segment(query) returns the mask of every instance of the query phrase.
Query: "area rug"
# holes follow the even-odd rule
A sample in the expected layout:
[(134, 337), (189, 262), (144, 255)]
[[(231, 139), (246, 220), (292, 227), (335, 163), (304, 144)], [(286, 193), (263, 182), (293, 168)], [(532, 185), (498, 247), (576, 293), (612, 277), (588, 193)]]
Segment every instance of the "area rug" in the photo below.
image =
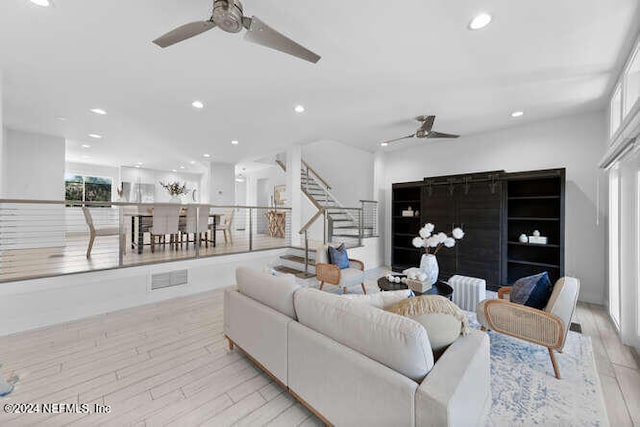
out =
[[(608, 419), (600, 383), (596, 368), (590, 337), (573, 332), (569, 332), (563, 353), (557, 355), (562, 377), (561, 381), (555, 378), (549, 356), (546, 348), (490, 331), (491, 349), (492, 405), (486, 424), (488, 427), (519, 426), (609, 426)], [(470, 319), (475, 326), (479, 327), (474, 315)]]

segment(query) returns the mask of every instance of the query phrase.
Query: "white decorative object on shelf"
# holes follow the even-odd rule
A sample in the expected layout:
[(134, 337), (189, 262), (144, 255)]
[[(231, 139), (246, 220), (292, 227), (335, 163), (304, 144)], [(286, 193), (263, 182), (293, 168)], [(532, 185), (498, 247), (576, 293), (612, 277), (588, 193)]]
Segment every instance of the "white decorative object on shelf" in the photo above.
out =
[(522, 243), (527, 243), (528, 241), (528, 236), (527, 238), (526, 234), (521, 234), (519, 237), (519, 241)]
[(534, 237), (540, 237), (541, 235), (540, 231), (538, 230), (534, 230), (532, 234), (533, 234)]
[(402, 210), (401, 215), (404, 217), (414, 217), (414, 211), (411, 209), (413, 208), (409, 206), (407, 210)]
[(548, 238), (545, 236), (537, 236), (533, 235), (535, 236), (529, 236), (529, 243), (532, 244), (547, 244), (548, 242)]

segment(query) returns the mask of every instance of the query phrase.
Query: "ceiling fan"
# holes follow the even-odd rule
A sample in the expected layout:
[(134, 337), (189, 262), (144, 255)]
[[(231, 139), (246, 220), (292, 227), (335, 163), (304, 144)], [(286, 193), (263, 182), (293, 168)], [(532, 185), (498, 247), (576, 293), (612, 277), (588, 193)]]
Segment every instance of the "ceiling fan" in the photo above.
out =
[(317, 63), (321, 57), (270, 27), (258, 18), (254, 16), (250, 18), (243, 15), (243, 6), (239, 0), (214, 0), (212, 16), (207, 20), (193, 22), (180, 26), (152, 41), (162, 49), (195, 36), (217, 27), (229, 33), (237, 33), (246, 28), (245, 40), (286, 53), (313, 63)]
[(438, 138), (457, 138), (461, 135), (450, 134), (433, 131), (432, 128), (434, 124), (436, 116), (432, 115), (427, 116), (424, 115), (416, 117), (416, 120), (422, 124), (420, 126), (415, 133), (403, 137), (390, 140), (381, 143), (382, 146), (386, 146), (390, 143), (402, 140), (416, 137), (417, 138), (435, 139)]

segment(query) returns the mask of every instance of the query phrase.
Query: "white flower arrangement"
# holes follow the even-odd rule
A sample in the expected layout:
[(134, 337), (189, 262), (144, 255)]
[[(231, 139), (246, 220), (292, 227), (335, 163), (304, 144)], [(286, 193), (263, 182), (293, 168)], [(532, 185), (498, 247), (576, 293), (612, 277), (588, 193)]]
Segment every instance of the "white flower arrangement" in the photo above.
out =
[(426, 223), (419, 231), (419, 236), (415, 237), (412, 241), (413, 246), (417, 248), (424, 248), (427, 254), (431, 253), (435, 255), (442, 247), (451, 248), (455, 246), (456, 242), (464, 237), (464, 232), (459, 226), (453, 229), (450, 236), (443, 232), (435, 233), (435, 226), (431, 223)]

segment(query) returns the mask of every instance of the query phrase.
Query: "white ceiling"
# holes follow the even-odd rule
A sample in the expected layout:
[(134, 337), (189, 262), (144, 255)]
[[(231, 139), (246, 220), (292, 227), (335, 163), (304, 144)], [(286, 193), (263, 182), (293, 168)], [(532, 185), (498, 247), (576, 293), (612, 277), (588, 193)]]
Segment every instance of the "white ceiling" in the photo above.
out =
[[(329, 138), (371, 151), (379, 149), (379, 141), (411, 133), (416, 127), (411, 118), (421, 114), (438, 114), (435, 130), (466, 135), (509, 126), (527, 121), (602, 108), (618, 68), (621, 51), (640, 16), (638, 0), (540, 0), (527, 2), (508, 0), (405, 0), (401, 2), (374, 0), (245, 0), (245, 13), (256, 16), (323, 56), (316, 65), (243, 41), (241, 35), (214, 30), (163, 51), (150, 40), (178, 25), (210, 16), (211, 0), (55, 0), (56, 8), (41, 8), (25, 0), (0, 1), (0, 66), (4, 71), (5, 126), (65, 136), (70, 160), (118, 165), (144, 163), (145, 167), (172, 169), (210, 153), (213, 160), (233, 162), (258, 157), (291, 144)], [(476, 33), (466, 29), (469, 20), (480, 11), (492, 12), (494, 19), (490, 26)], [(190, 105), (195, 98), (204, 101), (207, 108), (196, 112)], [(89, 112), (90, 107), (104, 107), (110, 114), (101, 117)], [(525, 110), (525, 117), (515, 120), (509, 116), (513, 110)], [(299, 102), (308, 109), (299, 116), (292, 109)], [(87, 137), (90, 132), (105, 135), (99, 142)], [(241, 141), (237, 147), (230, 144), (232, 138)], [(79, 148), (82, 143), (90, 143), (91, 149)]]

